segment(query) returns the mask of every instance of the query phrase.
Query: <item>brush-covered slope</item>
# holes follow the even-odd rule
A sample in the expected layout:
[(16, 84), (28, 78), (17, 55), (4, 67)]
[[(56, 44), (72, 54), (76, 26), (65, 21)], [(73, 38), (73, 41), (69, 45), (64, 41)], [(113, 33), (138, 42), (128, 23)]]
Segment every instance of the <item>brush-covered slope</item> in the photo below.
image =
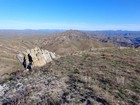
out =
[(58, 33), (55, 34), (45, 38), (42, 43), (42, 48), (44, 48), (57, 53), (60, 54), (64, 54), (73, 53), (77, 51), (81, 51), (93, 48), (107, 47), (112, 46), (114, 46), (109, 43), (103, 43), (98, 41), (94, 38), (88, 34), (81, 31), (73, 30), (69, 30), (69, 31)]
[[(140, 77), (139, 79), (140, 71), (140, 49), (136, 49), (120, 47), (114, 47), (114, 45), (110, 43), (102, 43), (94, 38), (88, 34), (80, 31), (71, 30), (64, 32), (60, 33), (56, 33), (50, 36), (17, 37), (9, 38), (11, 39), (6, 38), (0, 39), (0, 65), (1, 69), (0, 88), (0, 104), (32, 105), (32, 103), (40, 105), (59, 105), (63, 104), (70, 105), (76, 104), (75, 105), (112, 105), (140, 105)], [(52, 62), (40, 68), (35, 68), (30, 72), (25, 72), (21, 66), (16, 59), (16, 54), (20, 53), (26, 49), (30, 49), (36, 46), (59, 54), (66, 55), (59, 59)], [(10, 78), (2, 79), (5, 75), (1, 75), (5, 73)], [(12, 72), (18, 70), (18, 72)]]
[(22, 72), (14, 73), (8, 82), (2, 84), (0, 85), (5, 86), (5, 94), (1, 94), (0, 102), (6, 105), (8, 104), (25, 105), (37, 104), (38, 105), (140, 105), (140, 77), (139, 79), (140, 72), (140, 50), (130, 49), (123, 49), (113, 48), (111, 49), (99, 49), (95, 51), (88, 50), (80, 53), (77, 52), (76, 54), (63, 57), (41, 68), (36, 68), (31, 71), (33, 72)]

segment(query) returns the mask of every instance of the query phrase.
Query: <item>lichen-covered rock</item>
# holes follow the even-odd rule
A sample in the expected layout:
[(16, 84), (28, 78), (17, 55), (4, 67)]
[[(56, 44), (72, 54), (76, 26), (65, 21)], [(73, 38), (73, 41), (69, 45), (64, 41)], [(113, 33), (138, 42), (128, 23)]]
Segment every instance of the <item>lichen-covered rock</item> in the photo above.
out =
[(38, 47), (35, 48), (30, 50), (28, 49), (24, 52), (17, 55), (17, 58), (22, 65), (27, 69), (31, 69), (33, 67), (40, 67), (45, 65), (45, 64), (50, 62), (54, 60), (52, 59), (55, 59), (59, 57), (58, 54), (56, 57), (56, 54), (52, 52), (46, 51), (48, 50), (43, 50)]
[(0, 96), (4, 95), (4, 90), (3, 86), (0, 85)]

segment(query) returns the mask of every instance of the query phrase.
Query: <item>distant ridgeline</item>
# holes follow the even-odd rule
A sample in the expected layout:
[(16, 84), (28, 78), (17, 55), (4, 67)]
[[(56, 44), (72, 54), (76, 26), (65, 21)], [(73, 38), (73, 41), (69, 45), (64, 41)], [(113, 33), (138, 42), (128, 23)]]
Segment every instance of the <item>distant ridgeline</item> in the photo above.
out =
[[(91, 36), (95, 38), (104, 43), (111, 42), (112, 42), (118, 45), (127, 47), (131, 47), (138, 48), (140, 45), (140, 31), (123, 31), (119, 30), (115, 31), (110, 30), (102, 31), (84, 31), (80, 30), (79, 32), (84, 32), (85, 35)], [(8, 37), (19, 36), (35, 36), (33, 35), (37, 36), (40, 35), (38, 36), (55, 35), (57, 33), (63, 32), (67, 30), (57, 30), (53, 29), (49, 30), (50, 29), (34, 30), (27, 29), (25, 30), (0, 30), (0, 37), (6, 37), (10, 38)]]
[(123, 31), (119, 30), (117, 31), (86, 31), (86, 33), (87, 33), (100, 40), (100, 41), (105, 43), (111, 41), (121, 46), (130, 47), (138, 48), (136, 47), (140, 46), (140, 31)]

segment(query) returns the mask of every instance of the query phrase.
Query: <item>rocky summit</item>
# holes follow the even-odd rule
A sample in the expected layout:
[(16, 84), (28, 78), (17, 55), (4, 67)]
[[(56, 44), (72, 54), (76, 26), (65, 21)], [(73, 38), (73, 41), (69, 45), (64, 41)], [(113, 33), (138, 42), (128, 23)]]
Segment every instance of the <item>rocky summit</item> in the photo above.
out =
[(19, 62), (25, 67), (23, 68), (30, 69), (33, 67), (40, 67), (45, 65), (45, 64), (50, 62), (54, 60), (52, 59), (55, 59), (59, 57), (57, 56), (56, 55), (56, 54), (52, 52), (50, 52), (46, 50), (40, 49), (39, 47), (35, 47), (35, 48), (30, 50), (28, 49), (24, 52), (21, 53), (17, 55), (17, 60), (18, 58)]

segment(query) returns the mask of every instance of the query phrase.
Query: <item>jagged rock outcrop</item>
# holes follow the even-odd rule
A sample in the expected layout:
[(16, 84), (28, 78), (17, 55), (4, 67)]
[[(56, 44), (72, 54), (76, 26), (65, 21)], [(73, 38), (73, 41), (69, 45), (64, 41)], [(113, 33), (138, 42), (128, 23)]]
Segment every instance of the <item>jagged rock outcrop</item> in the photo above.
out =
[(55, 59), (59, 57), (59, 56), (52, 52), (50, 52), (46, 50), (41, 49), (37, 47), (35, 48), (30, 50), (28, 49), (24, 52), (17, 55), (17, 58), (22, 65), (27, 69), (31, 69), (33, 67), (40, 67), (45, 65), (45, 64), (50, 62), (54, 60), (52, 59)]

